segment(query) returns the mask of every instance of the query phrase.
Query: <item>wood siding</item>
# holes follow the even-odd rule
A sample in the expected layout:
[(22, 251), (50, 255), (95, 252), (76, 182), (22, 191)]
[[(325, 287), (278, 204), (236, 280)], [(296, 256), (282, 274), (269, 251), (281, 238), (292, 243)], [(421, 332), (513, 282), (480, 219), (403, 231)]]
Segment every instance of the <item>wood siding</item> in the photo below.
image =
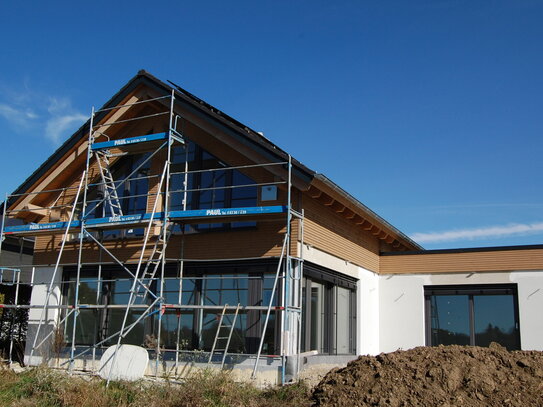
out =
[(498, 250), (426, 254), (399, 255), (381, 256), (380, 265), (380, 274), (386, 274), (453, 273), (531, 270), (543, 270), (543, 249), (523, 249), (509, 250)]
[(379, 242), (377, 238), (336, 213), (309, 196), (303, 195), (303, 207), (305, 211), (304, 228), (304, 243), (308, 244), (320, 250), (375, 272), (379, 271)]
[[(280, 255), (285, 231), (285, 222), (259, 222), (256, 229), (208, 232), (186, 235), (184, 247), (184, 259), (227, 259), (267, 257)], [(135, 238), (104, 241), (103, 245), (122, 261), (133, 262), (138, 260), (144, 240)], [(37, 239), (34, 255), (34, 264), (53, 264), (57, 259), (62, 235), (51, 236), (42, 236)], [(83, 254), (83, 261), (88, 263), (101, 261), (108, 262), (113, 260), (104, 251), (100, 259), (100, 251), (95, 244), (85, 243)], [(181, 258), (181, 236), (175, 235), (169, 241), (166, 258), (177, 259)], [(78, 247), (77, 243), (71, 243), (65, 247), (61, 263), (68, 264), (77, 263)], [(150, 243), (146, 255), (149, 255), (152, 247)], [(291, 247), (295, 250), (295, 242)]]

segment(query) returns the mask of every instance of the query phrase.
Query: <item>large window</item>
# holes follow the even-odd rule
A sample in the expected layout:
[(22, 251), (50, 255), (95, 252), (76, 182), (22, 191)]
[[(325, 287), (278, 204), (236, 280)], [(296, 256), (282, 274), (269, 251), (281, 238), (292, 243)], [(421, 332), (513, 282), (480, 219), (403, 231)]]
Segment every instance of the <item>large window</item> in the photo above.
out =
[[(167, 265), (164, 286), (165, 303), (194, 306), (185, 308), (166, 308), (161, 320), (161, 347), (166, 350), (211, 350), (217, 329), (222, 307), (226, 304), (232, 307), (241, 306), (262, 306), (268, 304), (273, 284), (276, 261), (230, 264), (185, 264), (184, 278), (179, 280), (177, 265), (172, 263)], [(103, 266), (101, 270), (90, 266), (82, 268), (79, 288), (79, 304), (120, 306), (128, 304), (132, 282), (127, 272), (116, 266)], [(91, 345), (110, 337), (120, 330), (126, 311), (125, 307), (82, 308), (78, 317), (75, 341), (77, 345)], [(240, 310), (235, 324), (228, 353), (257, 353), (265, 312), (259, 309)], [(147, 347), (158, 337), (158, 316), (156, 313), (137, 323), (122, 342)], [(64, 282), (64, 304), (74, 305), (77, 267), (65, 267)], [(275, 313), (273, 309), (262, 349), (265, 354), (278, 354)], [(136, 307), (129, 312), (126, 326), (135, 323), (142, 314), (143, 307)], [(71, 340), (73, 320), (70, 316), (65, 327), (65, 338)], [(147, 283), (157, 295), (160, 289), (158, 281)], [(137, 297), (136, 305), (142, 305), (142, 300), (148, 305), (153, 299), (148, 296), (144, 299)], [(232, 316), (230, 311), (224, 324), (232, 323)], [(105, 345), (116, 343), (116, 337), (108, 341)], [(132, 273), (136, 266), (131, 265)]]
[(516, 285), (470, 285), (466, 286), (425, 286), (426, 330), (426, 343), (433, 346), (441, 344), (446, 345), (454, 344), (463, 345), (488, 346), (492, 342), (497, 342), (511, 350), (520, 348), (517, 290)]
[[(177, 147), (173, 149), (171, 170), (172, 174), (171, 181), (171, 197), (170, 206), (172, 210), (216, 209), (242, 207), (252, 207), (257, 205), (257, 188), (254, 181), (238, 170), (226, 169), (227, 165), (192, 142), (187, 141), (186, 147)], [(185, 232), (234, 228), (255, 226), (255, 222), (237, 222), (229, 223), (200, 224), (190, 227)], [(185, 196), (184, 187), (185, 181), (187, 186), (186, 202), (182, 201)], [(188, 169), (189, 174), (183, 173)]]
[(302, 351), (315, 350), (322, 354), (356, 354), (356, 282), (352, 279), (340, 276), (335, 273), (307, 264), (304, 269), (305, 276), (302, 288)]

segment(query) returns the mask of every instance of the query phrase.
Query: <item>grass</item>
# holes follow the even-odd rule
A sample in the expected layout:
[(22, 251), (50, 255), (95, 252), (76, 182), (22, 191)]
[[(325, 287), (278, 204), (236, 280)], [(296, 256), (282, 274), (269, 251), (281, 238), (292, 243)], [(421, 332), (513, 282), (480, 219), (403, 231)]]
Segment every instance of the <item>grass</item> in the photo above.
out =
[(202, 371), (191, 376), (181, 384), (143, 382), (115, 382), (106, 387), (105, 382), (97, 378), (70, 376), (64, 373), (41, 367), (17, 373), (7, 369), (0, 370), (0, 405), (7, 407), (139, 407), (273, 407), (277, 406), (288, 407), (311, 406), (309, 388), (303, 383), (282, 387), (258, 389), (250, 384), (234, 382), (228, 372), (218, 372)]

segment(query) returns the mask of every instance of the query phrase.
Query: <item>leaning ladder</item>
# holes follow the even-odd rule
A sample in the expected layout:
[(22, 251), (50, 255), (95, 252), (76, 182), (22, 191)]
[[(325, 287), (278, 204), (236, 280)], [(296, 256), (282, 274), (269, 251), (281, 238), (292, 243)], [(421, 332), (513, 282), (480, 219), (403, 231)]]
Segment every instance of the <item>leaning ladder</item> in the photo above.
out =
[(111, 173), (109, 169), (110, 165), (108, 154), (108, 151), (99, 151), (96, 155), (98, 165), (102, 181), (104, 185), (104, 189), (105, 199), (109, 205), (111, 212), (111, 216), (123, 216), (121, 204), (116, 188), (115, 182)]
[[(224, 367), (225, 362), (229, 347), (232, 335), (235, 328), (236, 322), (239, 312), (241, 305), (238, 303), (233, 315), (233, 319), (230, 325), (223, 324), (223, 322), (227, 317), (228, 304), (224, 305), (219, 321), (215, 337), (211, 351), (208, 361), (208, 364), (211, 364), (213, 359), (214, 354), (222, 352), (221, 369)], [(218, 341), (222, 341), (226, 340), (225, 348), (221, 349), (217, 348)], [(221, 330), (225, 328), (229, 330), (227, 336), (221, 336)]]
[(144, 287), (140, 285), (136, 286), (134, 293), (134, 298), (140, 298), (143, 303), (149, 291), (141, 288), (149, 288), (153, 281), (165, 255), (167, 244), (173, 232), (174, 224), (165, 220), (163, 220), (160, 232), (156, 240), (152, 250), (146, 262), (145, 267), (140, 277)]

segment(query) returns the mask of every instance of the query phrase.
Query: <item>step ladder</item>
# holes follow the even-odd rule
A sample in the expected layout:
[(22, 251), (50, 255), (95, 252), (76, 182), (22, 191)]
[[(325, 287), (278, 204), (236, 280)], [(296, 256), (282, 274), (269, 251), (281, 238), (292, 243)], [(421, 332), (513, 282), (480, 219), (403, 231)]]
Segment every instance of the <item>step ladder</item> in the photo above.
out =
[[(235, 309), (233, 314), (228, 315), (228, 304), (225, 304), (219, 319), (217, 330), (213, 344), (208, 361), (208, 364), (212, 364), (213, 356), (218, 353), (222, 353), (221, 366), (221, 370), (224, 366), (229, 347), (232, 335), (235, 328), (236, 322), (241, 306), (238, 302), (236, 309)], [(217, 348), (219, 341), (226, 341), (223, 348)], [(230, 319), (230, 323), (229, 325), (222, 323), (230, 316), (234, 319)], [(225, 329), (229, 329), (227, 335), (223, 332)]]
[(96, 156), (101, 178), (104, 185), (105, 200), (108, 204), (111, 212), (111, 216), (123, 216), (122, 210), (121, 203), (116, 190), (115, 182), (111, 173), (109, 169), (110, 167), (109, 156), (109, 150), (101, 151), (96, 153)]

